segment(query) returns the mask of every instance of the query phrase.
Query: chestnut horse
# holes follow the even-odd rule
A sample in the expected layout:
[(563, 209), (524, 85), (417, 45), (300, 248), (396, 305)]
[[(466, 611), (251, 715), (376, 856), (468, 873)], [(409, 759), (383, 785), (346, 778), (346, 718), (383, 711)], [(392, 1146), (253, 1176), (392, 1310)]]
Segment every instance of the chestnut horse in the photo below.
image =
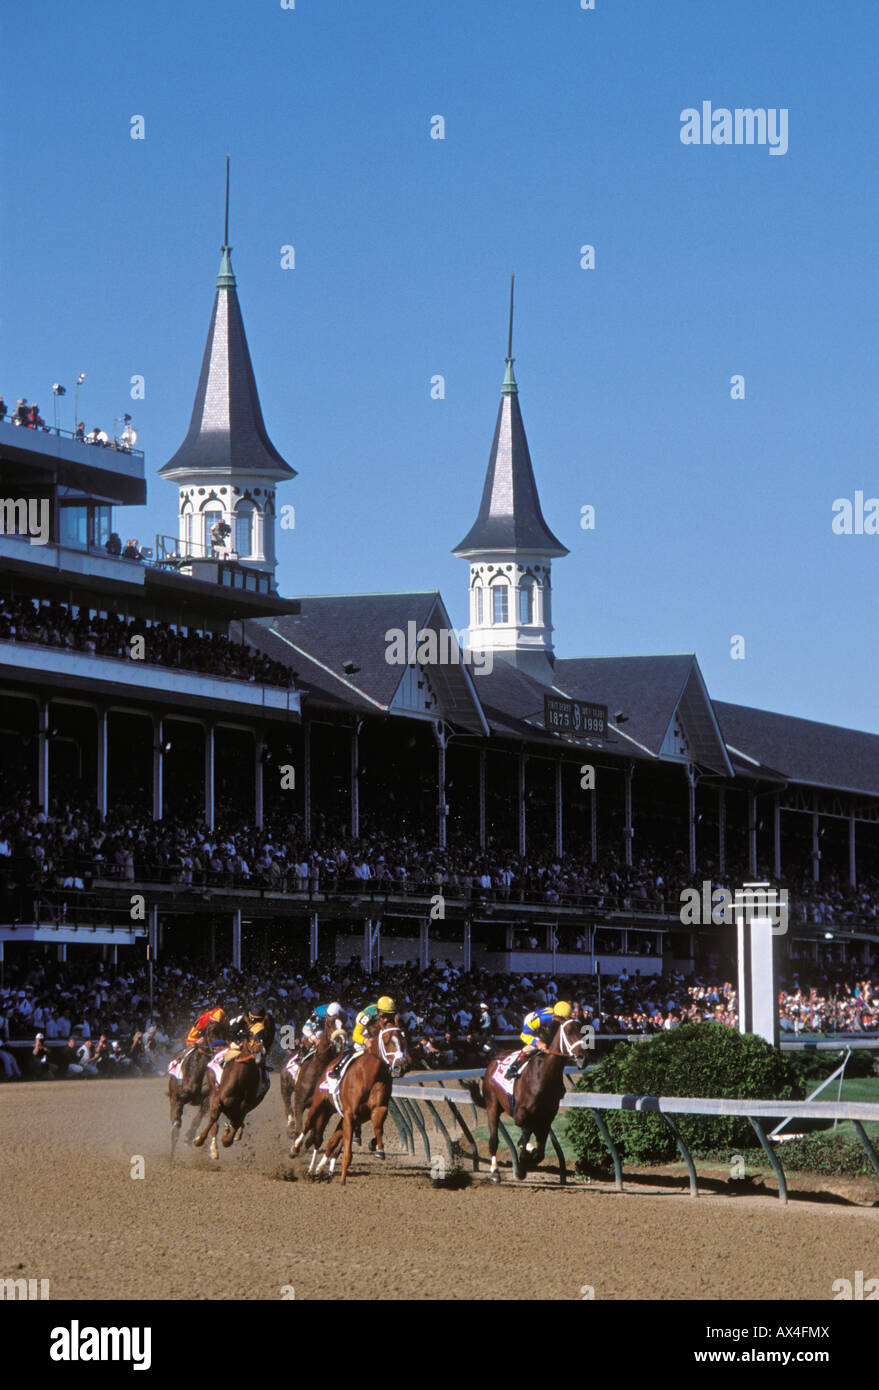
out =
[(171, 1154), (173, 1158), (182, 1123), (182, 1115), (185, 1104), (199, 1108), (185, 1141), (190, 1143), (210, 1097), (207, 1067), (212, 1055), (214, 1042), (227, 1041), (225, 1023), (212, 1020), (206, 1027), (203, 1040), (187, 1048), (180, 1059), (182, 1082), (174, 1074), (169, 1075), (169, 1093), (171, 1128)]
[[(518, 1146), (518, 1178), (524, 1177), (527, 1166), (536, 1166), (543, 1160), (550, 1127), (556, 1116), (565, 1089), (563, 1077), (565, 1065), (587, 1046), (587, 1038), (578, 1036), (582, 1021), (571, 1018), (560, 1022), (551, 1035), (547, 1051), (535, 1049), (530, 1059), (515, 1079), (512, 1099), (493, 1077), (499, 1058), (493, 1058), (486, 1070), (481, 1085), (481, 1100), (487, 1110), (492, 1181), (499, 1181), (497, 1169), (498, 1129), (502, 1111), (522, 1130)], [(528, 1143), (532, 1133), (537, 1141), (535, 1145)]]
[(280, 1073), (280, 1090), (289, 1132), (294, 1135), (302, 1130), (303, 1118), (312, 1101), (316, 1085), (324, 1074), (331, 1059), (335, 1059), (345, 1040), (344, 1028), (328, 1018), (314, 1045), (302, 1056), (295, 1082), (285, 1063)]
[(345, 1184), (350, 1163), (354, 1127), (366, 1120), (371, 1120), (375, 1136), (369, 1147), (384, 1160), (383, 1129), (392, 1088), (392, 1079), (403, 1074), (409, 1062), (404, 1031), (395, 1024), (383, 1026), (376, 1021), (369, 1030), (369, 1042), (364, 1051), (356, 1055), (343, 1073), (338, 1092), (342, 1121), (331, 1137), (317, 1167), (315, 1163), (327, 1124), (336, 1107), (328, 1092), (317, 1089), (303, 1130), (294, 1141), (290, 1155), (296, 1154), (307, 1136), (311, 1136), (313, 1150), (308, 1172), (318, 1175), (328, 1162), (330, 1175), (334, 1172), (336, 1152), (343, 1144), (341, 1186)]
[(238, 1054), (227, 1059), (223, 1067), (221, 1080), (218, 1085), (212, 1071), (208, 1073), (210, 1084), (210, 1110), (203, 1131), (193, 1140), (195, 1147), (200, 1147), (211, 1134), (210, 1159), (219, 1159), (216, 1140), (218, 1124), (221, 1114), (227, 1120), (221, 1143), (228, 1148), (237, 1137), (240, 1141), (246, 1115), (262, 1101), (268, 1089), (261, 1091), (262, 1067), (264, 1052), (261, 1043), (248, 1041), (244, 1042)]

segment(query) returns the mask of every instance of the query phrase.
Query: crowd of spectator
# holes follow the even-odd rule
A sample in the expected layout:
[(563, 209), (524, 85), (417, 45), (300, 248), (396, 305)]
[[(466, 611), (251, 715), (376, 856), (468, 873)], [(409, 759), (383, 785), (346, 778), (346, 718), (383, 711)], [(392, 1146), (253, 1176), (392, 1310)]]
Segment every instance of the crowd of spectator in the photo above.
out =
[[(0, 595), (0, 640), (24, 642), (128, 660), (141, 659), (147, 663), (286, 688), (293, 686), (293, 670), (243, 643), (237, 643), (222, 635), (190, 631), (185, 634), (165, 623), (146, 624), (142, 621), (117, 615), (103, 616), (63, 604), (16, 596)], [(128, 541), (126, 548), (137, 550), (136, 542)]]
[[(682, 854), (641, 856), (629, 867), (613, 851), (605, 851), (594, 864), (581, 855), (535, 852), (522, 855), (492, 844), (483, 852), (459, 842), (442, 849), (416, 834), (370, 832), (356, 839), (321, 818), (308, 838), (298, 816), (269, 817), (262, 829), (229, 815), (211, 830), (197, 817), (155, 819), (132, 808), (118, 808), (102, 818), (94, 807), (74, 800), (53, 802), (48, 816), (25, 794), (0, 804), (0, 878), (5, 868), (19, 883), (59, 889), (90, 889), (94, 881), (175, 883), (186, 889), (254, 887), (274, 892), (435, 894), (480, 904), (577, 903), (586, 908), (677, 916), (681, 908), (681, 891), (694, 885)], [(879, 915), (879, 887), (872, 878), (854, 890), (844, 890), (835, 879), (816, 885), (794, 877), (789, 883), (791, 923), (833, 924), (841, 929), (855, 921), (869, 927)], [(735, 887), (735, 878), (714, 879), (715, 887)]]
[[(449, 961), (436, 961), (423, 973), (413, 963), (384, 966), (372, 980), (357, 960), (295, 972), (271, 968), (244, 973), (181, 959), (156, 962), (151, 1009), (147, 968), (143, 963), (118, 968), (46, 961), (17, 969), (19, 978), (0, 990), (0, 1069), (7, 1079), (64, 1075), (79, 1077), (162, 1074), (195, 1018), (206, 1009), (220, 1004), (230, 1015), (259, 1004), (268, 1009), (280, 1029), (289, 1024), (295, 1037), (317, 1003), (341, 1002), (351, 1022), (356, 1011), (382, 993), (392, 994), (417, 1062), (437, 1066), (471, 1065), (505, 1040), (512, 1046), (528, 1011), (563, 997), (575, 1004), (582, 1020), (601, 1035), (647, 1035), (693, 1022), (716, 1021), (732, 1027), (737, 1023), (736, 991), (730, 981), (709, 980), (676, 972), (644, 977), (624, 971), (600, 984), (593, 976), (526, 975), (463, 971)], [(876, 1033), (879, 1029), (879, 986), (844, 967), (805, 967), (783, 978), (779, 1001), (782, 1028), (787, 1033)], [(11, 1040), (28, 1039), (27, 1051), (14, 1053), (5, 1045)]]

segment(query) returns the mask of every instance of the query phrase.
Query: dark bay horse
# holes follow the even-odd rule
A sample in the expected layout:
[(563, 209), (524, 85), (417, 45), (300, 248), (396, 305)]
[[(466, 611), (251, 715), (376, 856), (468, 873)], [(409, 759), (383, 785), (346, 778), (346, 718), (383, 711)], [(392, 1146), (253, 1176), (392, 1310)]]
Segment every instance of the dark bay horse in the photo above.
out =
[(197, 1112), (185, 1141), (190, 1142), (206, 1108), (210, 1097), (210, 1090), (207, 1067), (212, 1055), (214, 1042), (228, 1041), (225, 1022), (211, 1021), (206, 1028), (202, 1041), (187, 1047), (180, 1059), (181, 1081), (174, 1074), (169, 1074), (169, 1093), (171, 1128), (171, 1154), (173, 1158), (182, 1123), (183, 1108), (187, 1105), (197, 1106)]
[(302, 1058), (295, 1081), (285, 1065), (280, 1072), (280, 1088), (282, 1101), (287, 1118), (287, 1130), (292, 1135), (302, 1132), (303, 1118), (311, 1104), (316, 1086), (337, 1056), (345, 1040), (344, 1027), (328, 1018), (314, 1045)]
[(251, 1043), (248, 1039), (236, 1055), (228, 1057), (223, 1066), (221, 1081), (217, 1083), (212, 1071), (208, 1073), (210, 1084), (210, 1108), (207, 1120), (202, 1130), (193, 1140), (195, 1147), (201, 1147), (211, 1134), (210, 1157), (218, 1160), (217, 1129), (221, 1114), (227, 1120), (221, 1143), (228, 1148), (237, 1137), (240, 1141), (246, 1115), (260, 1104), (268, 1088), (262, 1090), (264, 1050), (260, 1042)]
[[(587, 1044), (587, 1039), (579, 1035), (582, 1021), (571, 1018), (561, 1021), (550, 1036), (547, 1051), (536, 1050), (515, 1080), (512, 1099), (493, 1077), (499, 1058), (493, 1058), (486, 1069), (481, 1085), (481, 1100), (487, 1110), (492, 1181), (498, 1181), (497, 1167), (498, 1127), (502, 1113), (511, 1118), (521, 1131), (518, 1147), (519, 1168), (517, 1176), (524, 1177), (527, 1166), (536, 1166), (543, 1160), (550, 1127), (557, 1114), (564, 1091), (564, 1068)], [(532, 1133), (537, 1141), (533, 1146), (528, 1142)]]
[(342, 1146), (341, 1186), (345, 1184), (351, 1156), (354, 1127), (367, 1120), (371, 1121), (375, 1136), (370, 1147), (384, 1160), (383, 1130), (392, 1088), (392, 1078), (403, 1075), (409, 1061), (404, 1031), (396, 1024), (382, 1025), (376, 1022), (370, 1030), (368, 1046), (350, 1062), (341, 1079), (338, 1095), (343, 1120), (330, 1139), (323, 1155), (315, 1168), (319, 1150), (327, 1124), (335, 1109), (334, 1103), (327, 1092), (317, 1089), (302, 1132), (294, 1140), (291, 1154), (295, 1154), (307, 1136), (311, 1137), (313, 1150), (308, 1172), (318, 1175), (328, 1162), (331, 1176), (334, 1172), (336, 1151)]

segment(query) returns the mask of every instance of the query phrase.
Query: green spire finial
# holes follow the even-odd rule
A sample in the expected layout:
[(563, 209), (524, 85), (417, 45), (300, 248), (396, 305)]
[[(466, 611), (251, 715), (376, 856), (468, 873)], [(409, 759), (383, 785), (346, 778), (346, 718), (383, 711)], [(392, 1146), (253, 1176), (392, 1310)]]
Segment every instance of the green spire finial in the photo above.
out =
[(236, 282), (234, 274), (232, 270), (230, 253), (232, 248), (229, 244), (229, 194), (230, 172), (230, 157), (227, 152), (226, 161), (225, 214), (224, 231), (224, 243), (222, 247), (222, 257), (220, 270), (217, 279), (217, 288), (235, 288)]
[(506, 371), (502, 387), (502, 394), (507, 395), (517, 394), (517, 384), (513, 370), (512, 343), (514, 296), (514, 275), (511, 275), (510, 302), (507, 355), (506, 360)]

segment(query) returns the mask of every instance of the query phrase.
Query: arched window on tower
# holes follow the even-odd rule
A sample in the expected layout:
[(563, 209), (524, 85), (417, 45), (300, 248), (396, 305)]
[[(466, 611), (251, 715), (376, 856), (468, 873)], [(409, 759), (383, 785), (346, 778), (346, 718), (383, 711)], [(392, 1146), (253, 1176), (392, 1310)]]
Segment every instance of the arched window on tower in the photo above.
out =
[(239, 558), (247, 558), (253, 554), (255, 505), (249, 500), (242, 500), (235, 509), (235, 550)]
[(498, 624), (507, 622), (509, 617), (509, 586), (505, 581), (493, 585), (491, 590), (492, 596), (492, 622)]
[(182, 545), (184, 554), (190, 554), (192, 545), (192, 518), (193, 520), (192, 508), (187, 504), (182, 514)]
[(518, 589), (519, 611), (519, 624), (532, 624), (535, 620), (535, 580), (530, 576), (525, 576), (521, 581)]
[(481, 582), (474, 585), (475, 599), (475, 625), (482, 626), (485, 620), (484, 615), (485, 610), (484, 603), (484, 589)]

